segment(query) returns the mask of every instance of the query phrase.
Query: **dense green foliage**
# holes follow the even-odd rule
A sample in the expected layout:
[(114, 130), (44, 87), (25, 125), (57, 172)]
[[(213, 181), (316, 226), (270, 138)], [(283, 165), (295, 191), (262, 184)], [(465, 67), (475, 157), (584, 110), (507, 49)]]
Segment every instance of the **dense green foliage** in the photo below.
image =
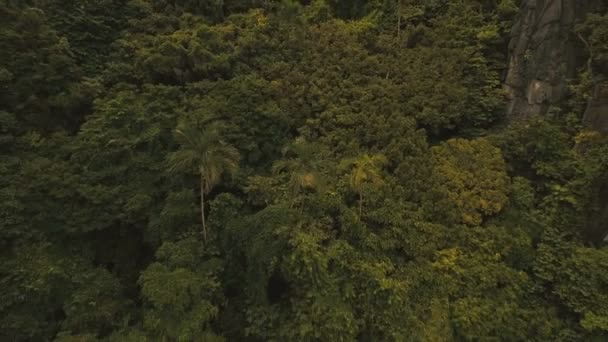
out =
[[(2, 0), (0, 12), (0, 341), (604, 341), (608, 339), (608, 248), (603, 243), (608, 217), (608, 138), (581, 128), (582, 103), (590, 90), (583, 76), (573, 84), (572, 97), (555, 117), (505, 124), (500, 78), (506, 66), (505, 45), (518, 0), (321, 0), (299, 1), (223, 0)], [(588, 44), (594, 66), (606, 62), (606, 17), (597, 14), (576, 29)]]

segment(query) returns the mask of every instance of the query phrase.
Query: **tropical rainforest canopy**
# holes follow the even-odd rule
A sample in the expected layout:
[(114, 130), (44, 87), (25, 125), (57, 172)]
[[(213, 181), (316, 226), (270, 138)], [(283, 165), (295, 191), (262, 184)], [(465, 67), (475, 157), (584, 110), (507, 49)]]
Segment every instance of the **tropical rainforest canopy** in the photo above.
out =
[[(1, 0), (0, 11), (0, 341), (608, 341), (608, 247), (603, 243), (608, 219), (608, 138), (584, 128), (580, 121), (591, 90), (586, 68), (570, 81), (570, 96), (546, 116), (511, 121), (504, 113), (506, 99), (501, 84), (507, 65), (509, 32), (521, 3), (513, 0), (23, 0)], [(608, 16), (597, 12), (575, 29), (597, 51), (587, 51), (595, 61), (607, 61)]]

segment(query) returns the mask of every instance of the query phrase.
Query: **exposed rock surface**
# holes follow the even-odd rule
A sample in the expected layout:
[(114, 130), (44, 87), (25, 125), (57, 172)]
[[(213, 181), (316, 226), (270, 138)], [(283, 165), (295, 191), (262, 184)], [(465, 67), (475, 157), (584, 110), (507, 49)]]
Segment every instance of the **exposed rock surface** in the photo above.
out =
[[(525, 117), (545, 114), (551, 105), (559, 103), (568, 93), (567, 81), (577, 76), (579, 69), (584, 66), (588, 58), (583, 44), (573, 32), (575, 24), (600, 5), (603, 0), (524, 0), (521, 6), (521, 11), (511, 33), (508, 71), (504, 82), (510, 101), (506, 112), (510, 118)], [(605, 128), (608, 132), (608, 124), (605, 113), (608, 108), (606, 92), (599, 84), (596, 92), (597, 98), (589, 104), (586, 122), (594, 127)]]
[(589, 102), (585, 113), (584, 120), (583, 120), (586, 127), (608, 134), (608, 80), (602, 79), (596, 79), (596, 83), (592, 99)]

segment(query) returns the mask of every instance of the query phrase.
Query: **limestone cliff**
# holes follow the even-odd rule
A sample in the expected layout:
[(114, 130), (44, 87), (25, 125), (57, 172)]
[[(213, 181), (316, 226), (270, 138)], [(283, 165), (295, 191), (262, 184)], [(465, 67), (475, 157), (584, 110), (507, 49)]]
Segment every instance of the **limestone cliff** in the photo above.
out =
[[(579, 69), (584, 66), (588, 58), (583, 42), (574, 34), (574, 25), (600, 6), (604, 0), (523, 0), (518, 18), (513, 27), (509, 47), (509, 59), (508, 70), (504, 83), (510, 101), (507, 110), (508, 117), (512, 118), (544, 115), (551, 105), (559, 103), (568, 93), (567, 81), (577, 76)], [(608, 119), (606, 119), (608, 107), (608, 96), (599, 81), (594, 99), (589, 105), (585, 120), (586, 124), (608, 131)]]

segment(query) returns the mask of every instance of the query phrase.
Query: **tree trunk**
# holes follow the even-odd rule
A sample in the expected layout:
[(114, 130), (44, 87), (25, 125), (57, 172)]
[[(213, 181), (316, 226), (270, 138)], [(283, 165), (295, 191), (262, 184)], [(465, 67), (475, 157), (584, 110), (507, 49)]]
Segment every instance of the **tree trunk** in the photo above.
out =
[(401, 24), (401, 0), (398, 0), (397, 17), (398, 15), (397, 33), (397, 38), (400, 38)]
[(205, 201), (204, 203), (205, 197), (205, 180), (201, 175), (201, 180), (200, 191), (201, 199), (200, 203), (201, 209), (202, 229), (203, 240), (205, 244), (207, 241), (207, 235), (205, 213), (205, 205), (204, 207)]
[(362, 218), (362, 211), (363, 199), (363, 195), (361, 190), (359, 193), (359, 215), (360, 221)]

